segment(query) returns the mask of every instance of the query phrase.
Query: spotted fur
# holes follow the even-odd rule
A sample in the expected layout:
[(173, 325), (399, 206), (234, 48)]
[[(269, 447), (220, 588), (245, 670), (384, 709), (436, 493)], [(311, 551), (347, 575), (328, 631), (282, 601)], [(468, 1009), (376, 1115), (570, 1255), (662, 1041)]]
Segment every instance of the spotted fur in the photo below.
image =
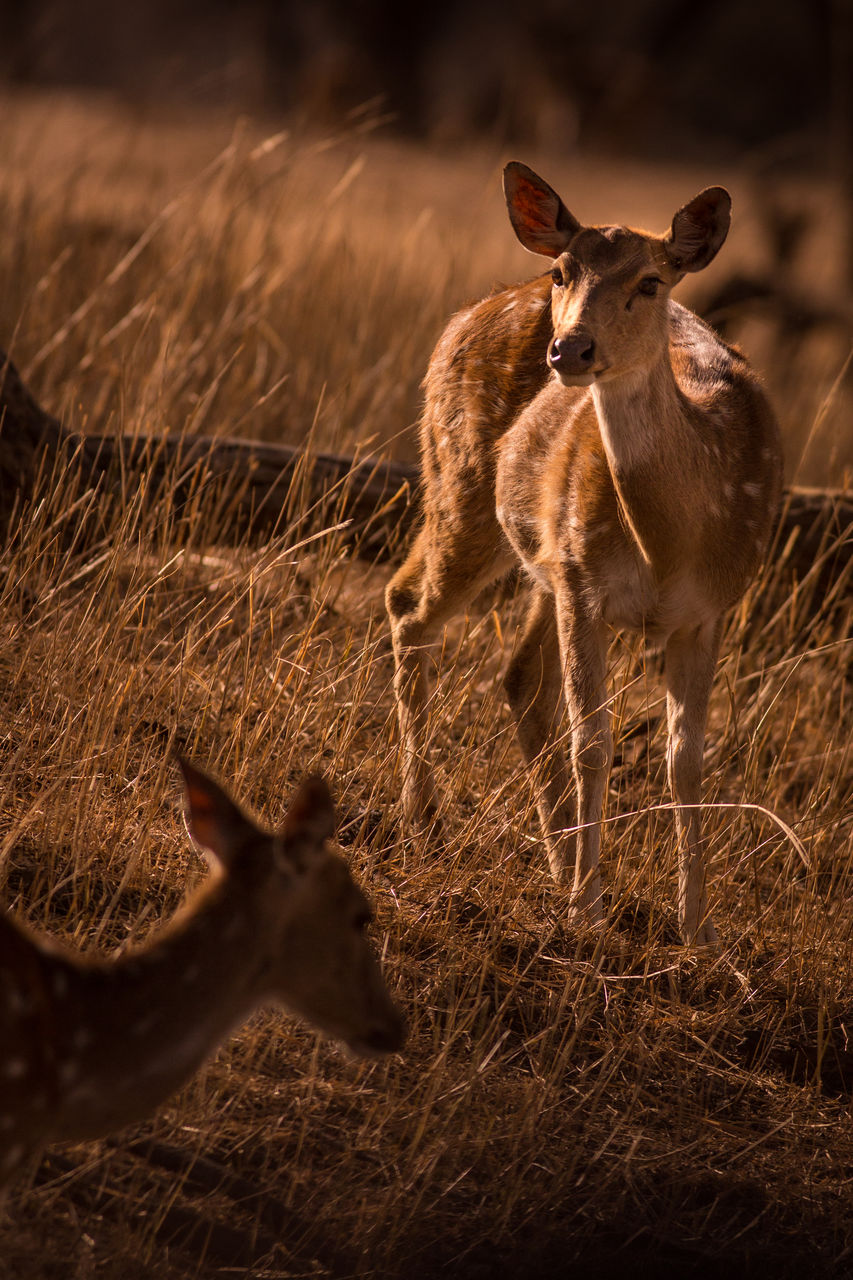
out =
[(117, 959), (91, 960), (61, 948), (0, 912), (0, 1186), (10, 1178), (24, 1159), (49, 1141), (99, 1137), (147, 1115), (191, 1076), (227, 1035), (261, 1003), (278, 1002), (362, 1054), (376, 1054), (400, 1049), (405, 1035), (403, 1019), (386, 988), (364, 928), (370, 917), (369, 904), (341, 858), (324, 846), (333, 828), (333, 807), (324, 783), (310, 778), (298, 790), (279, 833), (262, 831), (214, 780), (188, 762), (182, 761), (188, 796), (189, 826), (211, 855), (215, 875), (166, 929), (147, 946)]
[[(527, 761), (546, 761), (539, 807), (552, 871), (558, 880), (573, 878), (574, 911), (588, 921), (600, 920), (599, 824), (612, 752), (605, 679), (606, 642), (610, 628), (638, 631), (666, 645), (669, 737), (668, 764), (682, 846), (678, 910), (686, 942), (714, 941), (705, 888), (699, 805), (704, 727), (724, 612), (742, 595), (765, 553), (781, 489), (781, 452), (777, 424), (761, 387), (744, 358), (668, 295), (685, 273), (701, 269), (714, 258), (728, 230), (730, 199), (722, 188), (708, 188), (677, 212), (661, 237), (619, 226), (582, 227), (544, 180), (519, 163), (506, 169), (505, 185), (511, 222), (525, 247), (555, 259), (550, 275), (497, 294), (451, 320), (429, 364), (421, 439), (424, 475), (424, 521), (407, 560), (389, 585), (387, 600), (396, 660), (395, 686), (404, 758), (404, 809), (415, 824), (435, 820), (437, 800), (423, 742), (429, 693), (425, 647), (482, 586), (520, 561), (530, 576), (534, 597), (506, 676), (507, 693)], [(568, 711), (576, 806), (569, 805), (570, 768), (553, 738), (559, 714)]]

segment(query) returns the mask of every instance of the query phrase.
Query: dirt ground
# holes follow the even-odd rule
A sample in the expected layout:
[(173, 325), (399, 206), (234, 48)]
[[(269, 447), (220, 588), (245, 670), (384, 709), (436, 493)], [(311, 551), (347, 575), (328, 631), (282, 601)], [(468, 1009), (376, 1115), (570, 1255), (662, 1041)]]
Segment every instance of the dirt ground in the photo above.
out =
[[(278, 534), (267, 546), (220, 546), (203, 484), (185, 516), (140, 501), (137, 480), (109, 501), (64, 472), (45, 475), (0, 554), (0, 881), (6, 906), (75, 947), (106, 953), (140, 944), (205, 874), (183, 830), (174, 745), (221, 774), (270, 824), (279, 819), (300, 775), (321, 769), (339, 803), (338, 840), (376, 908), (375, 943), (411, 1026), (406, 1053), (383, 1063), (361, 1063), (280, 1011), (258, 1013), (181, 1094), (146, 1123), (101, 1143), (51, 1149), (11, 1191), (0, 1227), (0, 1277), (18, 1280), (209, 1276), (692, 1276), (843, 1276), (853, 1274), (849, 1204), (853, 1151), (851, 835), (853, 831), (849, 635), (827, 616), (804, 622), (792, 600), (756, 632), (749, 618), (773, 574), (772, 563), (729, 625), (711, 706), (704, 792), (719, 952), (699, 955), (680, 946), (674, 926), (675, 844), (666, 793), (661, 684), (656, 656), (616, 640), (612, 654), (616, 746), (603, 857), (611, 900), (607, 926), (595, 939), (572, 931), (538, 843), (534, 800), (504, 709), (501, 680), (522, 598), (499, 592), (449, 627), (441, 657), (432, 746), (445, 799), (443, 848), (401, 829), (390, 644), (381, 596), (391, 568), (356, 561), (336, 529), (313, 526), (295, 497)], [(440, 151), (395, 140), (366, 115), (328, 138), (258, 121), (143, 115), (109, 97), (17, 94), (0, 103), (0, 337), (38, 397), (70, 426), (90, 431), (219, 433), (412, 458), (425, 362), (447, 317), (467, 300), (539, 269), (512, 237), (499, 189), (502, 155), (485, 147)], [(769, 189), (755, 174), (541, 153), (526, 156), (582, 219), (665, 228), (675, 208), (711, 181), (730, 185), (736, 205), (731, 244), (680, 299), (704, 307), (737, 276), (773, 281), (777, 294), (720, 316), (765, 376), (784, 428), (789, 482), (843, 486), (852, 468), (850, 337), (831, 264), (842, 222), (831, 186), (792, 175)], [(772, 221), (793, 208), (804, 218), (796, 253), (779, 257)]]

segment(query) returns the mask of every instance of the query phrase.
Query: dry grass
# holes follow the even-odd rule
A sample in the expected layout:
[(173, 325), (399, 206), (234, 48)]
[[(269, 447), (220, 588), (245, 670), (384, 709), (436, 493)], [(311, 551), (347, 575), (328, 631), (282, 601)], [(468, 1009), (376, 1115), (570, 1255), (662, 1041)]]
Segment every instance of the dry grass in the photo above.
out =
[[(706, 784), (716, 920), (725, 944), (716, 956), (689, 954), (674, 937), (674, 838), (665, 796), (660, 684), (654, 657), (614, 648), (616, 759), (603, 860), (614, 900), (607, 928), (593, 939), (573, 935), (535, 842), (536, 817), (499, 685), (518, 604), (490, 600), (447, 632), (433, 742), (447, 796), (447, 847), (402, 835), (394, 812), (399, 783), (382, 591), (388, 570), (351, 561), (336, 532), (306, 523), (297, 493), (274, 543), (235, 552), (216, 545), (216, 515), (202, 488), (182, 518), (144, 508), (132, 485), (113, 503), (78, 489), (71, 471), (47, 477), (0, 560), (0, 868), (4, 899), (29, 920), (84, 948), (113, 949), (145, 938), (201, 874), (183, 832), (169, 748), (177, 742), (222, 774), (271, 822), (279, 817), (300, 773), (319, 766), (331, 777), (340, 808), (340, 838), (377, 908), (376, 940), (412, 1025), (406, 1055), (383, 1066), (356, 1063), (282, 1014), (258, 1016), (149, 1124), (112, 1142), (54, 1152), (12, 1198), (0, 1234), (3, 1277), (386, 1275), (501, 1275), (606, 1273), (614, 1249), (620, 1274), (742, 1274), (849, 1275), (853, 986), (849, 643), (790, 604), (756, 636), (746, 605), (732, 621), (712, 705)], [(466, 298), (531, 270), (503, 223), (493, 155), (435, 157), (378, 139), (357, 119), (348, 137), (264, 141), (252, 128), (131, 120), (109, 103), (7, 101), (0, 157), (0, 334), (43, 402), (89, 429), (219, 431), (365, 451), (387, 442), (409, 453), (424, 362), (446, 315)], [(577, 213), (659, 224), (696, 188), (719, 177), (747, 193), (745, 177), (544, 161), (542, 168), (578, 188)], [(837, 483), (850, 459), (845, 385), (821, 408), (845, 355), (832, 335), (815, 342), (798, 374), (796, 421), (786, 420), (791, 456), (834, 458), (833, 469), (807, 478)], [(748, 205), (733, 255), (759, 251)]]

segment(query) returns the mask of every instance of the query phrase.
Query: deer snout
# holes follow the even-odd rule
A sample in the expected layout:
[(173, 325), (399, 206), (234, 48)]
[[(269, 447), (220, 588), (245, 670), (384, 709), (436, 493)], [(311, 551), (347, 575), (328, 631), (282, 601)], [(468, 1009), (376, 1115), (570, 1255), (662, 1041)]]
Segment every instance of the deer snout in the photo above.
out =
[(371, 1054), (382, 1054), (398, 1052), (403, 1046), (407, 1037), (407, 1026), (402, 1014), (395, 1007), (382, 1019), (370, 1026), (360, 1038), (359, 1048)]
[(593, 366), (596, 356), (596, 348), (594, 340), (589, 334), (581, 331), (576, 331), (565, 336), (554, 338), (548, 352), (548, 364), (558, 375), (569, 377), (588, 376), (593, 370)]

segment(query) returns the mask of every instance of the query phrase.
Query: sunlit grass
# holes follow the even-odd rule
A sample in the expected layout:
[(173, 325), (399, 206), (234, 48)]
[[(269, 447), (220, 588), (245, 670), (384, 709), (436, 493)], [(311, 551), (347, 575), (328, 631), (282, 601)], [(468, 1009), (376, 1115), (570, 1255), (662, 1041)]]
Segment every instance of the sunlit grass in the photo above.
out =
[[(803, 597), (763, 614), (772, 568), (730, 624), (711, 707), (705, 783), (713, 910), (724, 943), (717, 954), (694, 954), (679, 946), (674, 923), (676, 852), (665, 784), (661, 683), (654, 654), (613, 647), (615, 760), (602, 858), (611, 904), (607, 926), (595, 937), (574, 934), (538, 843), (533, 790), (512, 737), (500, 684), (522, 600), (490, 601), (447, 629), (434, 705), (432, 745), (445, 798), (445, 843), (405, 834), (396, 821), (400, 778), (382, 591), (390, 570), (354, 561), (336, 523), (305, 520), (297, 482), (276, 538), (264, 547), (224, 548), (201, 474), (183, 514), (142, 500), (137, 478), (117, 497), (85, 490), (70, 464), (43, 478), (0, 555), (0, 871), (4, 900), (31, 922), (80, 947), (108, 951), (144, 940), (204, 873), (185, 836), (172, 750), (178, 746), (218, 772), (271, 823), (279, 819), (301, 773), (321, 769), (337, 795), (341, 842), (376, 906), (375, 941), (412, 1025), (406, 1055), (387, 1064), (360, 1064), (281, 1013), (257, 1016), (157, 1118), (112, 1142), (66, 1150), (67, 1172), (47, 1163), (38, 1186), (13, 1193), (2, 1239), (9, 1265), (37, 1280), (90, 1265), (105, 1277), (189, 1274), (168, 1241), (183, 1210), (229, 1223), (263, 1274), (428, 1274), (497, 1257), (520, 1268), (639, 1238), (734, 1254), (791, 1236), (840, 1258), (850, 1237), (843, 1188), (853, 1156), (850, 1128), (853, 775), (848, 640)], [(448, 312), (466, 298), (525, 270), (503, 225), (492, 158), (472, 160), (476, 173), (412, 153), (411, 172), (358, 125), (348, 138), (209, 137), (203, 162), (155, 168), (156, 130), (139, 132), (139, 184), (119, 162), (123, 129), (103, 118), (103, 156), (47, 179), (36, 147), (32, 169), (0, 170), (0, 336), (43, 401), (89, 431), (236, 433), (348, 450), (411, 449), (426, 358)], [(257, 1191), (257, 1204), (209, 1191), (133, 1152), (140, 1135), (214, 1162)], [(227, 1274), (224, 1242), (190, 1249), (202, 1274)], [(479, 221), (466, 217), (472, 189)]]

